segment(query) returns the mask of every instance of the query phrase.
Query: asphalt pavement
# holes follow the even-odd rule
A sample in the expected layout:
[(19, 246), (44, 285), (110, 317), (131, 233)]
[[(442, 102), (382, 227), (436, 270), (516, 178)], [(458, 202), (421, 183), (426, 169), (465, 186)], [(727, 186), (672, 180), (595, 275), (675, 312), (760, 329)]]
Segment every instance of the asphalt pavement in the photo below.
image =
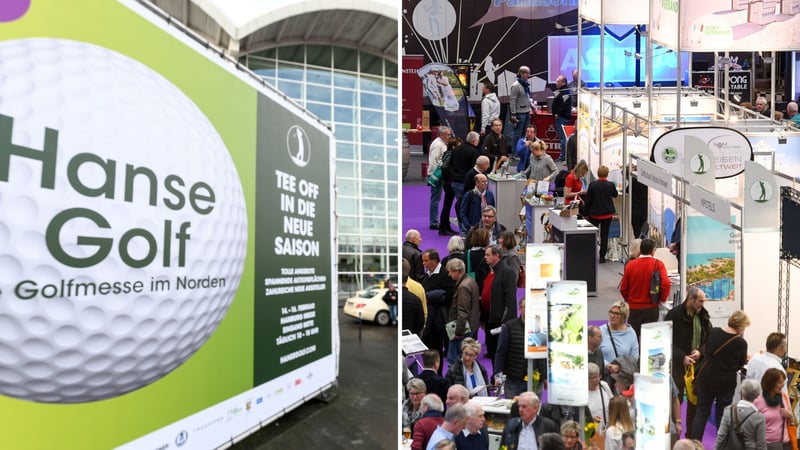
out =
[(338, 310), (340, 323), (341, 347), (338, 386), (332, 390), (330, 398), (326, 400), (314, 399), (304, 404), (233, 447), (237, 450), (298, 449), (396, 449), (399, 436), (398, 424), (399, 420), (398, 392), (399, 388), (399, 366), (397, 328), (392, 326), (383, 327), (369, 323), (362, 324), (360, 340), (358, 322), (342, 314), (342, 300)]

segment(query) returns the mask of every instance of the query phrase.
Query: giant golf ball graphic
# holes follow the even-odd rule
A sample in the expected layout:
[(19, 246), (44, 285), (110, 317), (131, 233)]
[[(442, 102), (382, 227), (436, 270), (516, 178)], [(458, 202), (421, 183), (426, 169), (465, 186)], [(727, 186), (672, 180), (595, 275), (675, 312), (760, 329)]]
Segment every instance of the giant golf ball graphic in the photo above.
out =
[(25, 39), (0, 43), (0, 300), (0, 394), (37, 402), (60, 403), (90, 402), (119, 396), (158, 381), (182, 364), (210, 339), (230, 306), (242, 275), (247, 241), (247, 220), (242, 186), (232, 160), (220, 136), (199, 108), (167, 79), (129, 57), (90, 44), (56, 39)]

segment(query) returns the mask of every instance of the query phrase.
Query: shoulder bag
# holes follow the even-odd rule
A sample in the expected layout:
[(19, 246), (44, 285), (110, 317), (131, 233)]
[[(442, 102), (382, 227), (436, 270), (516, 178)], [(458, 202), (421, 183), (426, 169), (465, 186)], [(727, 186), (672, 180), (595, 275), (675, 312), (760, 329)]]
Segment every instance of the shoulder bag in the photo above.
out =
[(692, 382), (692, 388), (696, 393), (696, 388), (694, 385), (699, 375), (702, 371), (719, 352), (730, 343), (738, 337), (741, 337), (738, 335), (734, 335), (721, 345), (708, 359), (704, 360), (703, 364), (695, 371), (695, 376)]

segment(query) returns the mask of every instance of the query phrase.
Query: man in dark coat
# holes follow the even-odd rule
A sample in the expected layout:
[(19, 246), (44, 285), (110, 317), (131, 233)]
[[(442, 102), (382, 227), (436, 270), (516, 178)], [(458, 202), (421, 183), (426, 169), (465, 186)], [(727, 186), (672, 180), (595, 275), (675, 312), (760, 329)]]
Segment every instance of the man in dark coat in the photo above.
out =
[(459, 214), (462, 198), (466, 192), (465, 187), (464, 179), (466, 175), (475, 165), (480, 153), (477, 147), (480, 137), (478, 133), (473, 131), (467, 134), (466, 141), (454, 148), (451, 158), (451, 162), (452, 188), (455, 193), (456, 202), (455, 209), (456, 213)]
[(427, 392), (437, 394), (440, 399), (446, 398), (447, 392), (450, 386), (448, 382), (440, 375), (436, 372), (440, 370), (441, 361), (440, 356), (437, 351), (429, 349), (422, 353), (423, 370), (418, 374), (418, 378), (422, 379), (426, 383)]
[(516, 450), (519, 446), (521, 440), (524, 440), (528, 448), (534, 448), (532, 443), (537, 442), (539, 436), (545, 433), (560, 433), (558, 426), (551, 420), (545, 417), (539, 415), (540, 401), (537, 395), (532, 392), (523, 392), (518, 399), (519, 416), (511, 419), (506, 422), (500, 444), (501, 447), (505, 446), (508, 450)]
[(485, 323), (485, 336), (487, 351), (487, 358), (493, 361), (497, 346), (498, 336), (490, 331), (498, 327), (517, 316), (516, 305), (516, 280), (517, 276), (506, 262), (502, 261), (503, 251), (499, 245), (492, 245), (485, 250), (487, 264), (489, 268), (489, 272), (484, 279), (481, 294), (481, 304), (482, 312), (486, 318)]
[[(703, 308), (706, 296), (703, 290), (696, 287), (690, 287), (687, 291), (687, 295), (684, 302), (672, 308), (665, 317), (664, 321), (672, 321), (673, 325), (672, 337), (672, 376), (679, 393), (678, 398), (683, 400), (685, 387), (684, 376), (685, 368), (692, 364), (697, 368), (697, 363), (703, 356), (700, 351), (704, 346), (712, 327), (708, 311)], [(687, 419), (685, 424), (686, 436), (692, 435), (692, 422), (695, 415), (696, 406), (687, 401)]]
[(411, 271), (408, 275), (417, 282), (422, 282), (424, 275), (424, 269), (422, 263), (422, 253), (419, 245), (422, 241), (422, 237), (418, 230), (414, 229), (409, 229), (406, 233), (402, 249), (404, 259), (408, 260), (411, 266)]
[(402, 329), (406, 329), (421, 337), (421, 334), (425, 324), (425, 317), (421, 299), (416, 295), (410, 292), (406, 285), (409, 278), (410, 264), (404, 258), (401, 282), (402, 282), (402, 293), (401, 297), (402, 305), (402, 314), (401, 325)]
[[(448, 342), (445, 328), (449, 315), (449, 309), (452, 299), (455, 283), (442, 265), (438, 251), (434, 249), (428, 249), (422, 253), (422, 261), (426, 271), (422, 284), (425, 290), (428, 305), (428, 317), (422, 339), (428, 348), (438, 350), (441, 360), (445, 359)], [(441, 374), (441, 365), (437, 371)]]

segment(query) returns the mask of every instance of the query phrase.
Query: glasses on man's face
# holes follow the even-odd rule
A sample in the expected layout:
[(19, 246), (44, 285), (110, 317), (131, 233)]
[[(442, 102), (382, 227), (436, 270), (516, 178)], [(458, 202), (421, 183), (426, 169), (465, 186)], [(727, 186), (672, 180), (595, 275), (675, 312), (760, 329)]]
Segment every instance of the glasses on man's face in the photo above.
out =
[(423, 392), (418, 392), (410, 391), (409, 394), (409, 396), (421, 396), (426, 394)]
[(463, 353), (462, 351), (462, 356), (465, 357), (469, 358), (473, 358), (473, 359), (477, 357), (477, 355), (476, 353), (468, 352), (464, 351)]
[(491, 214), (483, 214), (483, 217), (486, 218), (495, 218), (495, 215)]

